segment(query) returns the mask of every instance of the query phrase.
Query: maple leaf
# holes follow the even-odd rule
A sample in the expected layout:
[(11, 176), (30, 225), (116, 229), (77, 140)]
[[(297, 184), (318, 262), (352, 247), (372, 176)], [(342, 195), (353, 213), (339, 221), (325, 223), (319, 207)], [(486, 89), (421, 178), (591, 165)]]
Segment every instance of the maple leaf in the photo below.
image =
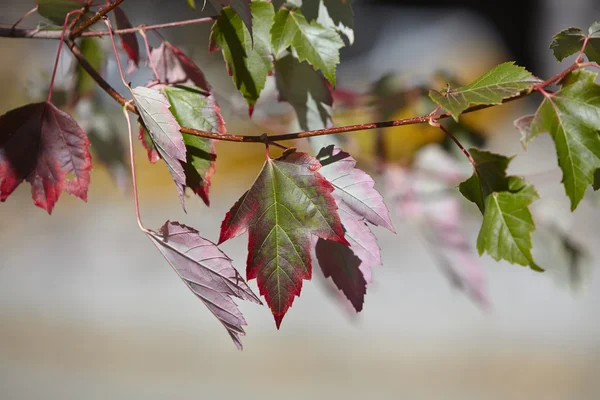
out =
[(587, 187), (593, 184), (595, 171), (600, 168), (600, 138), (598, 134), (600, 127), (600, 86), (595, 83), (597, 74), (586, 70), (579, 70), (570, 73), (562, 80), (560, 90), (545, 97), (535, 114), (526, 116), (514, 122), (522, 134), (522, 142), (525, 146), (541, 133), (548, 132), (555, 143), (559, 165), (563, 173), (562, 181), (567, 195), (571, 201), (571, 209), (574, 210), (584, 196)]
[(276, 84), (279, 95), (279, 100), (289, 102), (295, 110), (301, 130), (312, 130), (325, 128), (331, 125), (331, 107), (333, 103), (333, 99), (331, 87), (328, 83), (315, 69), (305, 62), (300, 62), (290, 54), (275, 61), (275, 72)]
[(582, 48), (587, 36), (587, 43), (584, 52), (590, 61), (600, 63), (600, 22), (595, 22), (589, 27), (587, 35), (579, 28), (568, 28), (554, 35), (550, 47), (553, 51), (555, 58), (560, 61), (569, 56), (579, 52)]
[(485, 251), (497, 261), (502, 259), (525, 266), (537, 271), (543, 271), (535, 262), (531, 253), (532, 244), (531, 239), (531, 233), (536, 229), (529, 207), (539, 197), (533, 186), (519, 177), (506, 175), (506, 170), (512, 158), (474, 149), (468, 150), (475, 161), (475, 170), (471, 178), (459, 185), (460, 191), (464, 197), (478, 205), (484, 217), (477, 241), (477, 248), (481, 256)]
[(137, 87), (132, 90), (135, 103), (139, 111), (142, 120), (157, 150), (161, 157), (165, 162), (178, 190), (181, 205), (184, 207), (184, 189), (186, 182), (186, 177), (181, 162), (186, 162), (186, 149), (180, 129), (180, 127), (175, 118), (169, 110), (170, 104), (163, 94), (156, 90), (144, 87)]
[[(316, 157), (323, 165), (319, 171), (334, 187), (333, 196), (339, 208), (338, 212), (345, 232), (345, 236), (351, 247), (346, 247), (329, 240), (319, 239), (316, 246), (316, 255), (320, 265), (326, 277), (331, 276), (334, 282), (344, 293), (354, 306), (357, 312), (361, 311), (367, 283), (371, 281), (371, 267), (381, 264), (381, 255), (375, 237), (366, 223), (367, 221), (376, 226), (382, 226), (394, 232), (387, 208), (384, 203), (381, 195), (374, 188), (374, 182), (370, 176), (359, 169), (355, 168), (356, 162), (350, 155), (342, 150), (331, 145), (322, 149)], [(364, 279), (360, 279), (356, 274), (356, 256), (360, 261), (358, 267)]]
[[(130, 61), (131, 66), (128, 72), (130, 74), (139, 63), (139, 47), (136, 34), (132, 32), (130, 33), (119, 34), (122, 48), (126, 53)], [(132, 26), (124, 11), (120, 7), (116, 7), (113, 11), (115, 15), (115, 21), (117, 29), (130, 29)]]
[(192, 84), (207, 92), (210, 92), (210, 87), (203, 73), (197, 65), (186, 55), (179, 49), (168, 41), (164, 41), (159, 47), (151, 49), (150, 57), (158, 75), (160, 81), (169, 85)]
[(291, 45), (296, 52), (300, 61), (306, 61), (322, 72), (327, 79), (334, 87), (336, 82), (336, 66), (339, 62), (339, 51), (345, 45), (336, 31), (324, 27), (316, 21), (309, 23), (299, 9), (290, 10), (283, 8), (276, 13), (273, 25), (271, 29), (272, 45), (276, 58)]
[[(197, 88), (185, 86), (165, 87), (163, 90), (173, 110), (173, 114), (180, 125), (200, 130), (222, 134), (226, 133), (224, 120), (220, 114), (220, 110), (213, 96), (204, 96)], [(209, 205), (209, 195), (210, 179), (216, 168), (216, 156), (214, 144), (214, 140), (183, 133), (183, 141), (186, 147), (187, 157), (183, 167), (186, 178), (186, 186), (202, 198), (205, 204)]]
[(318, 171), (321, 166), (319, 161), (307, 154), (290, 149), (277, 159), (268, 158), (253, 185), (235, 204), (227, 214), (221, 226), (219, 243), (249, 232), (247, 267), (247, 280), (257, 278), (260, 294), (264, 296), (273, 314), (278, 329), (285, 314), (294, 301), (294, 297), (300, 295), (303, 279), (310, 280), (312, 273), (310, 248), (311, 246), (311, 235), (348, 245), (337, 211), (337, 206), (332, 195), (333, 187)]
[(90, 144), (89, 139), (72, 117), (57, 108), (50, 101), (26, 105), (10, 111), (0, 117), (0, 201), (4, 202), (24, 179), (31, 184), (34, 203), (45, 210), (50, 214), (62, 190), (87, 202), (87, 192), (90, 181), (90, 172), (92, 167), (91, 158), (88, 148)]
[(473, 105), (486, 105), (501, 104), (503, 100), (513, 97), (526, 90), (530, 90), (534, 85), (541, 82), (524, 68), (519, 66), (514, 65), (514, 62), (507, 62), (497, 66), (469, 85), (454, 89), (454, 88), (440, 92), (433, 90), (429, 91), (429, 96), (434, 102), (442, 107), (452, 114), (453, 118), (457, 121), (461, 113)]
[(272, 25), (274, 12), (272, 3), (263, 2), (252, 2), (250, 7), (255, 25), (253, 37), (238, 15), (229, 7), (223, 8), (222, 13), (211, 29), (209, 51), (214, 51), (221, 49), (230, 74), (237, 88), (247, 101), (249, 108), (249, 114), (252, 115), (253, 108), (265, 85), (267, 76), (271, 73), (273, 66), (271, 51), (271, 39), (269, 31)]
[(147, 231), (146, 233), (186, 285), (207, 307), (224, 326), (238, 348), (242, 350), (242, 345), (239, 335), (246, 335), (242, 327), (247, 324), (232, 297), (262, 304), (233, 266), (232, 260), (223, 253), (215, 244), (200, 236), (197, 230), (179, 223), (167, 221), (161, 228), (159, 232)]

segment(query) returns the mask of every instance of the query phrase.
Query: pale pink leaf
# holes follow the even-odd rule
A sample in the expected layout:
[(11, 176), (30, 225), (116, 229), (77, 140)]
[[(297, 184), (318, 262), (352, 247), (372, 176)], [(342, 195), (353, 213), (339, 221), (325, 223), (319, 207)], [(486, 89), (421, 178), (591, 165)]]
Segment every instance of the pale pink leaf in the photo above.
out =
[(158, 232), (146, 231), (149, 237), (186, 285), (207, 307), (224, 326), (238, 348), (242, 350), (242, 344), (240, 339), (245, 333), (242, 327), (247, 324), (233, 298), (236, 298), (262, 304), (233, 266), (232, 260), (228, 257), (212, 242), (200, 236), (197, 230), (179, 223), (167, 221)]

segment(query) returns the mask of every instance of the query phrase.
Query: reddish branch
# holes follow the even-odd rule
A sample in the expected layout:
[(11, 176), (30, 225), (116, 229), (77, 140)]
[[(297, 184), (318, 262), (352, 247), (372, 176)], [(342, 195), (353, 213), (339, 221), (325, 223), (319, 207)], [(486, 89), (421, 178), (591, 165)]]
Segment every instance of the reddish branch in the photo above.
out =
[(97, 22), (125, 0), (117, 0), (113, 3), (111, 3), (104, 8), (101, 9), (91, 18), (82, 23), (79, 27), (72, 31), (70, 38), (72, 39), (77, 37), (83, 33), (87, 29)]

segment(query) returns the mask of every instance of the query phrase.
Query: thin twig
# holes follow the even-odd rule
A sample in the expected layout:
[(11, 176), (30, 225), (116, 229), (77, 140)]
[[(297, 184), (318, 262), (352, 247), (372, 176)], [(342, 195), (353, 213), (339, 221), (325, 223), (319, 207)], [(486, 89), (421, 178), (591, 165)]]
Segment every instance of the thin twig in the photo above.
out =
[(14, 23), (11, 29), (13, 32), (19, 24), (26, 18), (37, 11), (39, 6), (37, 4), (35, 7), (27, 12), (18, 20)]
[[(148, 31), (152, 31), (156, 30), (211, 22), (215, 21), (219, 17), (213, 16), (174, 22), (151, 25), (140, 25), (136, 27), (114, 30), (113, 33), (118, 35), (130, 33), (136, 33), (142, 29)], [(60, 32), (50, 30), (30, 29), (13, 29), (10, 27), (0, 27), (0, 37), (26, 38), (39, 39), (60, 39)], [(79, 34), (80, 37), (94, 37), (109, 36), (109, 31), (90, 31)]]

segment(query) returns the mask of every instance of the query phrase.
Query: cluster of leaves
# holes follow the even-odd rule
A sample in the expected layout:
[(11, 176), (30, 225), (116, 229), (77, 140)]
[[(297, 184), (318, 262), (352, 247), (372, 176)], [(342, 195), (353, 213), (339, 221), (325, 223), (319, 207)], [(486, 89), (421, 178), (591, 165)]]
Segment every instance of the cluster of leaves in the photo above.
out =
[[(357, 168), (354, 157), (334, 145), (322, 148), (315, 157), (289, 148), (279, 158), (271, 158), (267, 137), (266, 161), (253, 184), (232, 207), (223, 220), (218, 244), (203, 238), (196, 229), (169, 220), (157, 231), (143, 229), (185, 284), (222, 323), (239, 349), (246, 322), (232, 298), (261, 303), (218, 245), (248, 232), (247, 280), (256, 278), (259, 290), (271, 310), (278, 328), (291, 305), (301, 292), (303, 281), (311, 279), (313, 253), (326, 278), (331, 278), (357, 311), (361, 311), (373, 267), (381, 264), (381, 253), (370, 226), (380, 226), (394, 232), (387, 208), (369, 175)], [(211, 29), (209, 51), (221, 51), (233, 82), (246, 100), (250, 116), (269, 76), (274, 74), (280, 100), (290, 102), (304, 131), (329, 127), (340, 48), (353, 41), (351, 1), (321, 0), (282, 3), (273, 1), (220, 0), (213, 3), (220, 12)], [(589, 186), (600, 187), (595, 178), (600, 167), (600, 88), (595, 82), (596, 74), (581, 68), (584, 55), (593, 63), (599, 61), (600, 24), (595, 23), (586, 34), (572, 27), (556, 35), (551, 45), (558, 60), (579, 52), (576, 62), (557, 79), (545, 82), (511, 62), (499, 65), (469, 85), (429, 92), (430, 99), (458, 122), (461, 114), (474, 108), (501, 104), (507, 100), (536, 91), (544, 96), (536, 113), (515, 121), (525, 146), (541, 133), (548, 132), (555, 142), (565, 190), (574, 211)], [(156, 78), (146, 85), (129, 89), (139, 120), (139, 137), (152, 163), (162, 160), (173, 178), (183, 208), (187, 187), (208, 205), (210, 182), (216, 167), (215, 139), (228, 134), (219, 107), (202, 70), (181, 50), (161, 37), (161, 45), (150, 50), (147, 58)], [(91, 169), (90, 140), (74, 119), (51, 102), (52, 87), (47, 101), (21, 107), (0, 116), (0, 201), (5, 201), (24, 179), (31, 184), (34, 203), (50, 213), (63, 190), (86, 201)], [(466, 153), (474, 167), (473, 175), (458, 186), (461, 194), (479, 208), (484, 218), (476, 244), (480, 254), (543, 271), (533, 258), (531, 235), (535, 228), (530, 206), (539, 197), (533, 186), (520, 177), (506, 174), (511, 158), (472, 148)], [(55, 23), (66, 25), (65, 16), (74, 10), (83, 9), (78, 21), (90, 20), (92, 2), (80, 0), (38, 0), (38, 13)], [(129, 31), (120, 35), (121, 46), (130, 61), (129, 74), (140, 65), (140, 48), (127, 16), (119, 7), (113, 8), (116, 28)], [(80, 39), (79, 48), (92, 68), (99, 70), (106, 59), (95, 37)], [(74, 103), (93, 94), (96, 80), (78, 67)], [(439, 218), (436, 222), (442, 232), (459, 235), (456, 220), (449, 225)], [(451, 135), (437, 120), (441, 114), (429, 113), (429, 122)], [(191, 129), (213, 134), (207, 138), (183, 132)], [(553, 93), (546, 88), (554, 83), (559, 87)]]

